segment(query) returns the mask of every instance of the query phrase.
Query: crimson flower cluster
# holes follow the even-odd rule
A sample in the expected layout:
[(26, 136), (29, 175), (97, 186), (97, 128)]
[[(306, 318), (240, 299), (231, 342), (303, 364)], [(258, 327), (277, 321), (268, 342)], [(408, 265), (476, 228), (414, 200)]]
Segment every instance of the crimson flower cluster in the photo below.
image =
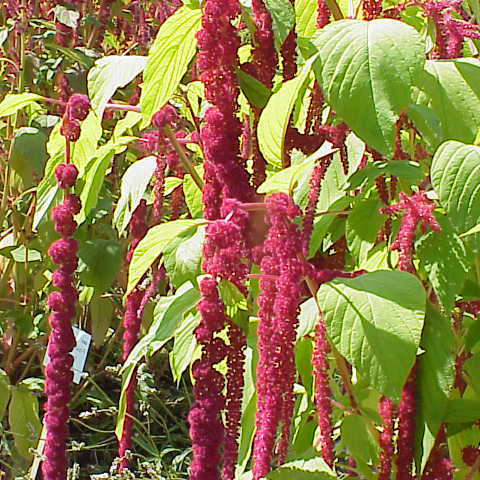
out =
[(238, 66), (237, 51), (240, 45), (240, 41), (232, 22), (240, 12), (240, 6), (238, 0), (206, 0), (204, 7), (202, 21), (202, 28), (197, 35), (199, 49), (198, 64), (201, 80), (205, 86), (205, 95), (211, 106), (204, 116), (205, 124), (201, 131), (201, 137), (204, 149), (205, 161), (205, 185), (203, 193), (203, 199), (205, 207), (205, 217), (210, 220), (220, 218), (221, 198), (235, 198), (242, 201), (248, 201), (252, 194), (247, 173), (241, 159), (239, 137), (241, 133), (241, 125), (236, 115), (239, 90), (236, 70)]
[(394, 455), (394, 421), (396, 410), (394, 403), (388, 397), (382, 397), (379, 403), (379, 413), (383, 422), (383, 429), (380, 435), (379, 441), (381, 450), (380, 455), (379, 475), (378, 480), (390, 480), (391, 476), (393, 453)]
[(227, 318), (224, 312), (224, 305), (219, 295), (215, 279), (206, 276), (200, 283), (202, 298), (197, 307), (202, 317), (202, 321), (195, 331), (197, 342), (202, 348), (202, 357), (193, 364), (192, 371), (194, 377), (198, 380), (194, 385), (195, 402), (188, 416), (193, 452), (190, 480), (220, 480), (219, 466), (221, 462), (221, 455), (220, 448), (224, 441), (225, 435), (225, 429), (220, 415), (225, 406), (225, 399), (223, 392), (225, 385), (225, 380), (223, 376), (215, 367), (227, 354), (227, 344), (216, 335), (224, 328)]
[(290, 426), (294, 403), (293, 387), (296, 373), (294, 355), (294, 344), (296, 336), (297, 318), (302, 297), (302, 284), (305, 271), (305, 263), (297, 258), (303, 247), (302, 236), (294, 219), (302, 213), (287, 194), (274, 194), (266, 199), (267, 219), (270, 228), (264, 244), (261, 265), (262, 276), (260, 282), (262, 292), (258, 298), (260, 322), (258, 329), (258, 339), (259, 361), (257, 369), (257, 392), (258, 398), (256, 422), (257, 428), (253, 450), (254, 466), (253, 472), (255, 480), (262, 478), (270, 471), (273, 452), (276, 441), (276, 429), (281, 425), (281, 436), (278, 448), (279, 460), (283, 461), (286, 457), (289, 438)]
[[(423, 4), (423, 8), (427, 16), (432, 19), (435, 25), (436, 35), (436, 44), (437, 48), (436, 55), (439, 58), (457, 58), (461, 56), (462, 52), (464, 39), (469, 38), (480, 39), (480, 33), (478, 25), (467, 23), (468, 19), (463, 8), (461, 0), (442, 0), (438, 1), (428, 1)], [(455, 18), (452, 13), (458, 14), (466, 21), (462, 21)]]
[(381, 209), (380, 212), (389, 214), (404, 211), (404, 215), (401, 222), (400, 230), (390, 249), (399, 250), (400, 254), (399, 259), (399, 268), (404, 271), (414, 272), (412, 260), (416, 230), (418, 225), (421, 224), (424, 232), (428, 226), (435, 231), (440, 231), (441, 228), (433, 214), (435, 208), (435, 204), (429, 200), (424, 190), (409, 196), (402, 192), (400, 194), (400, 201), (396, 204)]
[(78, 293), (75, 287), (73, 274), (78, 266), (78, 242), (72, 237), (77, 227), (73, 217), (81, 211), (80, 199), (75, 194), (69, 194), (68, 190), (75, 185), (78, 172), (75, 166), (70, 164), (59, 164), (54, 172), (59, 186), (65, 190), (65, 199), (63, 203), (53, 208), (52, 214), (55, 230), (62, 236), (49, 247), (49, 254), (53, 262), (60, 267), (52, 274), (52, 282), (57, 291), (50, 294), (48, 298), (48, 305), (52, 312), (49, 318), (51, 333), (49, 337), (48, 350), (49, 363), (46, 368), (46, 388), (47, 400), (45, 408), (46, 442), (42, 467), (45, 480), (63, 480), (66, 476), (67, 467), (66, 448), (69, 432), (68, 426), (69, 412), (68, 404), (71, 397), (70, 387), (73, 377), (72, 367), (73, 359), (71, 352), (76, 344), (71, 323), (76, 315), (76, 304)]

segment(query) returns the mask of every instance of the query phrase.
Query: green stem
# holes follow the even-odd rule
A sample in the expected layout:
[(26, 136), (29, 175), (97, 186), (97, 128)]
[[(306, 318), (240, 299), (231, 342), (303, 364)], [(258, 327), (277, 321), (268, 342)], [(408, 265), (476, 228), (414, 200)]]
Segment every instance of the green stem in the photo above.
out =
[(330, 11), (335, 20), (340, 20), (344, 18), (344, 16), (336, 0), (325, 0)]
[(178, 155), (182, 165), (185, 169), (191, 176), (198, 188), (203, 191), (204, 184), (202, 180), (186, 155), (184, 150), (177, 140), (175, 135), (171, 128), (168, 125), (164, 127), (164, 131)]

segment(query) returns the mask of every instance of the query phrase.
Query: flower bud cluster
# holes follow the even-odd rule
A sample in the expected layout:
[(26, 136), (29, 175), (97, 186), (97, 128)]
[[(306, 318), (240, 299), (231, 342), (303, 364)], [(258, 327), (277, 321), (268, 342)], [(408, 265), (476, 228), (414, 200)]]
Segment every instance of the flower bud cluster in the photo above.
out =
[(82, 94), (74, 94), (69, 97), (63, 118), (61, 128), (60, 130), (61, 134), (65, 136), (67, 140), (73, 142), (77, 141), (80, 136), (80, 122), (86, 118), (90, 109), (90, 103), (88, 97)]
[(69, 412), (68, 404), (71, 396), (70, 387), (73, 377), (72, 367), (73, 359), (71, 352), (75, 345), (75, 340), (71, 323), (76, 315), (76, 304), (78, 293), (75, 287), (73, 274), (78, 266), (78, 243), (72, 236), (76, 229), (77, 225), (73, 217), (81, 211), (80, 199), (76, 195), (67, 193), (68, 189), (74, 186), (78, 172), (74, 166), (69, 164), (60, 164), (56, 169), (55, 174), (60, 187), (65, 190), (65, 200), (62, 204), (53, 208), (52, 214), (55, 230), (63, 236), (49, 247), (49, 254), (53, 262), (60, 267), (52, 274), (52, 282), (57, 291), (50, 294), (48, 298), (48, 306), (53, 311), (49, 317), (51, 332), (49, 337), (48, 350), (49, 362), (46, 368), (46, 385), (45, 389), (47, 396), (45, 419), (46, 431), (46, 444), (44, 452), (45, 459), (42, 468), (45, 480), (63, 480), (66, 476), (67, 467), (66, 448), (69, 432), (68, 426)]

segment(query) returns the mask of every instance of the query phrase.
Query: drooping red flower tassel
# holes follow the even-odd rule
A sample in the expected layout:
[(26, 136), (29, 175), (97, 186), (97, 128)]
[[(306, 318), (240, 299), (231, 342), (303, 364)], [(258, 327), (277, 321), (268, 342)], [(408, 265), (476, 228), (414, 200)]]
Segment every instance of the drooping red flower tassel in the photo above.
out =
[(259, 362), (257, 368), (257, 391), (258, 399), (256, 423), (257, 427), (253, 450), (254, 466), (254, 479), (258, 480), (269, 473), (276, 437), (277, 426), (282, 425), (282, 434), (278, 453), (281, 460), (285, 459), (294, 400), (293, 393), (293, 386), (295, 378), (294, 345), (299, 307), (302, 295), (301, 285), (305, 269), (304, 263), (297, 258), (302, 249), (302, 237), (293, 219), (301, 214), (299, 210), (287, 194), (273, 194), (266, 201), (268, 222), (270, 226), (267, 238), (264, 244), (264, 255), (261, 263), (262, 277), (260, 281), (261, 293), (258, 298), (260, 323), (258, 329)]
[(417, 226), (421, 223), (424, 230), (428, 227), (436, 231), (440, 231), (440, 227), (433, 213), (436, 205), (428, 198), (423, 190), (409, 197), (403, 192), (400, 193), (400, 202), (385, 208), (380, 209), (381, 213), (393, 213), (404, 210), (404, 213), (399, 232), (394, 242), (391, 246), (391, 250), (399, 250), (399, 269), (405, 271), (414, 272), (412, 260), (414, 248), (415, 235)]
[[(454, 465), (448, 455), (448, 448), (446, 444), (446, 429), (444, 424), (440, 429), (436, 439), (436, 441), (422, 475), (421, 480), (453, 480), (453, 476), (455, 469)], [(468, 464), (466, 460), (465, 449), (463, 451), (463, 460)]]
[(395, 405), (388, 397), (382, 397), (379, 403), (379, 413), (383, 421), (383, 429), (380, 435), (379, 441), (381, 450), (380, 455), (379, 475), (378, 480), (390, 480), (391, 476), (392, 465), (394, 450), (394, 429)]
[(73, 359), (71, 352), (76, 344), (71, 323), (76, 315), (76, 303), (78, 296), (73, 276), (78, 264), (78, 242), (72, 238), (77, 226), (73, 217), (81, 211), (80, 199), (75, 195), (66, 193), (75, 184), (78, 172), (73, 164), (61, 164), (56, 167), (55, 173), (59, 186), (65, 190), (65, 199), (63, 204), (53, 208), (52, 215), (56, 232), (61, 234), (62, 238), (54, 242), (49, 249), (49, 255), (59, 267), (53, 274), (52, 283), (59, 291), (51, 293), (48, 298), (48, 305), (53, 312), (49, 318), (51, 333), (49, 337), (48, 350), (49, 362), (46, 368), (46, 387), (47, 400), (45, 408), (46, 444), (44, 451), (45, 458), (42, 465), (42, 469), (45, 480), (66, 480), (67, 471), (66, 444), (69, 433), (68, 423), (69, 415), (68, 403), (71, 397), (70, 385), (73, 379), (72, 365)]
[[(126, 361), (137, 341), (140, 330), (142, 317), (139, 312), (144, 293), (142, 290), (137, 287), (127, 297), (123, 322), (124, 327), (122, 361)], [(134, 372), (131, 377), (130, 382), (126, 390), (126, 413), (124, 421), (122, 434), (119, 443), (118, 455), (120, 459), (120, 469), (123, 470), (129, 466), (129, 460), (126, 455), (126, 452), (131, 450), (132, 444), (133, 422), (133, 416), (135, 412), (135, 391), (137, 383), (136, 372)], [(146, 219), (147, 207), (146, 201), (142, 199), (132, 215), (129, 227), (130, 227), (131, 241), (129, 250), (127, 254), (127, 264), (130, 262), (136, 247), (141, 240), (145, 235), (147, 231)]]
[(333, 429), (331, 416), (332, 412), (331, 400), (332, 394), (329, 382), (329, 369), (328, 356), (330, 349), (328, 342), (324, 323), (321, 319), (316, 325), (315, 334), (315, 342), (312, 360), (313, 366), (313, 372), (315, 380), (315, 401), (320, 432), (320, 448), (323, 458), (328, 465), (332, 467), (335, 459), (334, 454)]
[(221, 476), (219, 468), (221, 460), (221, 453), (220, 449), (225, 437), (225, 431), (221, 417), (221, 413), (225, 406), (225, 398), (223, 394), (225, 380), (222, 374), (213, 367), (225, 357), (228, 348), (222, 339), (216, 336), (224, 327), (227, 318), (224, 312), (224, 306), (219, 296), (216, 281), (210, 277), (206, 277), (201, 281), (200, 288), (202, 298), (197, 307), (201, 315), (201, 322), (195, 331), (198, 344), (202, 346), (202, 357), (193, 364), (192, 370), (193, 376), (197, 380), (194, 387), (195, 402), (188, 416), (193, 453), (190, 480), (220, 480)]
[(240, 41), (232, 22), (240, 12), (239, 2), (235, 0), (206, 0), (204, 7), (202, 21), (202, 28), (197, 34), (199, 53), (197, 65), (201, 73), (200, 78), (205, 86), (205, 95), (211, 106), (205, 114), (205, 125), (200, 132), (205, 156), (205, 184), (203, 192), (203, 200), (205, 207), (205, 216), (208, 220), (219, 218), (222, 198), (235, 198), (242, 201), (247, 201), (254, 195), (249, 183), (249, 176), (241, 159), (239, 137), (241, 133), (241, 124), (237, 116), (239, 89), (236, 70), (238, 66), (237, 51), (240, 45)]
[(396, 480), (413, 480), (412, 471), (412, 467), (414, 459), (415, 431), (416, 431), (416, 380), (417, 364), (415, 364), (403, 389), (401, 401), (399, 407), (398, 424), (397, 456), (396, 461), (397, 471)]

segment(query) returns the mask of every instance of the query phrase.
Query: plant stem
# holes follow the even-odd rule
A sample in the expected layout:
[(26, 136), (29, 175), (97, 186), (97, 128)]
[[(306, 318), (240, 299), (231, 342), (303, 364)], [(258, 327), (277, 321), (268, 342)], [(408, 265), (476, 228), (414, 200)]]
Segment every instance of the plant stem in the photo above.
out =
[(178, 141), (174, 133), (168, 125), (164, 127), (164, 131), (178, 155), (182, 165), (185, 169), (191, 176), (198, 188), (203, 191), (204, 182), (200, 177), (190, 161), (186, 155), (184, 150)]

